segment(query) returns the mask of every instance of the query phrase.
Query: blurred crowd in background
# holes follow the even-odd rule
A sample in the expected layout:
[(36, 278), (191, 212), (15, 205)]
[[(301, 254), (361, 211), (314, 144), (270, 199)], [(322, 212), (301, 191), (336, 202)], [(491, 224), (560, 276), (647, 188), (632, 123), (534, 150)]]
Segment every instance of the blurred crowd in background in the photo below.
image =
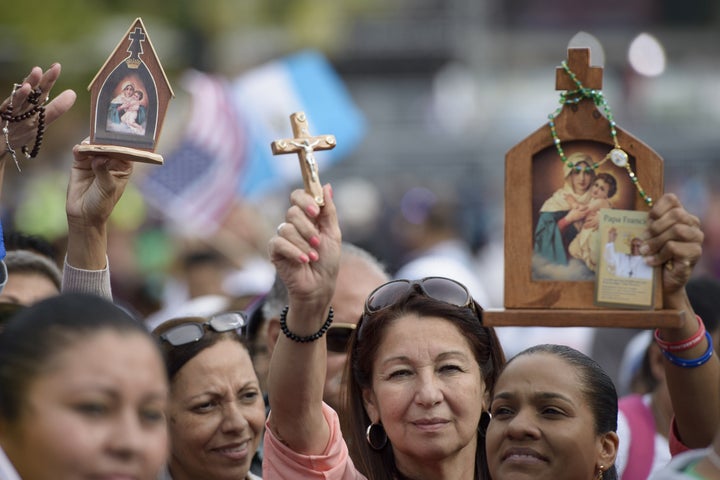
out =
[[(328, 1), (318, 0), (274, 1), (195, 0), (102, 2), (87, 0), (39, 1), (30, 10), (16, 2), (4, 6), (0, 18), (0, 86), (9, 90), (33, 66), (61, 62), (64, 71), (55, 89), (73, 88), (79, 95), (74, 108), (48, 130), (39, 158), (21, 162), (22, 173), (8, 163), (1, 206), (3, 228), (44, 237), (62, 254), (65, 231), (64, 198), (72, 146), (88, 136), (90, 108), (86, 87), (137, 16), (142, 18), (175, 92), (158, 150), (165, 158), (165, 166), (140, 165), (112, 218), (108, 252), (115, 299), (144, 316), (172, 314), (167, 305), (199, 308), (219, 295), (251, 304), (271, 286), (275, 274), (266, 259), (266, 243), (285, 213), (288, 192), (300, 184), (295, 156), (271, 158), (268, 134), (290, 137), (289, 111), (282, 110), (273, 73), (306, 57), (331, 80), (306, 75), (300, 88), (326, 102), (317, 109), (332, 110), (341, 118), (327, 119), (308, 105), (312, 133), (338, 134), (338, 153), (317, 153), (321, 181), (333, 183), (345, 241), (360, 245), (379, 257), (393, 274), (422, 252), (440, 243), (452, 246), (456, 260), (476, 273), (483, 306), (502, 308), (503, 269), (504, 153), (542, 125), (556, 108), (555, 71), (571, 46), (590, 46), (592, 64), (604, 67), (604, 94), (620, 127), (646, 142), (665, 159), (665, 190), (677, 193), (689, 211), (701, 218), (707, 242), (697, 272), (720, 278), (720, 187), (718, 133), (720, 102), (714, 92), (720, 81), (720, 6), (711, 0), (685, 3), (655, 0), (587, 2), (498, 0)], [(194, 180), (208, 198), (194, 205), (184, 189)], [(175, 197), (168, 199), (153, 191), (153, 182), (166, 185)], [(272, 171), (257, 171), (262, 162), (276, 162)], [(202, 157), (204, 164), (187, 167)]]

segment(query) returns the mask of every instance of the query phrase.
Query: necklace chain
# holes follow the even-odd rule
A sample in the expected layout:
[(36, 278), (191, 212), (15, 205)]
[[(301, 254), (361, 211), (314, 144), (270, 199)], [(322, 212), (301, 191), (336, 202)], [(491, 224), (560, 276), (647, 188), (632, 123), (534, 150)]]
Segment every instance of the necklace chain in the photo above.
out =
[[(640, 196), (648, 206), (653, 206), (653, 200), (645, 191), (641, 185), (629, 162), (627, 154), (618, 143), (616, 125), (610, 108), (603, 95), (601, 90), (586, 88), (568, 66), (566, 60), (560, 64), (578, 88), (574, 90), (561, 92), (559, 101), (560, 105), (555, 111), (548, 116), (550, 129), (554, 144), (562, 162), (572, 170), (579, 172), (584, 170), (588, 173), (594, 173), (597, 168), (609, 159), (616, 165), (626, 169), (629, 177), (636, 188)], [(556, 131), (555, 120), (561, 112), (565, 105), (577, 104), (584, 99), (591, 99), (594, 104), (602, 109), (609, 123), (613, 146), (609, 153), (599, 162), (595, 162), (590, 166), (583, 167), (568, 160), (563, 150), (561, 141)]]

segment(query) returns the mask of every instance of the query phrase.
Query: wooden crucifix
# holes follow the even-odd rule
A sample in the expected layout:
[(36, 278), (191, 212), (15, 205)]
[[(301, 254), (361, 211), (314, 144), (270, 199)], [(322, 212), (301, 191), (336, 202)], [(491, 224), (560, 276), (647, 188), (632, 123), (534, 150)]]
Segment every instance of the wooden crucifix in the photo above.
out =
[(297, 112), (290, 115), (290, 119), (294, 138), (277, 140), (271, 143), (271, 148), (274, 155), (294, 153), (298, 154), (305, 190), (308, 194), (312, 195), (318, 205), (324, 205), (324, 197), (319, 177), (318, 166), (314, 154), (315, 150), (328, 150), (336, 147), (336, 138), (332, 135), (311, 136), (305, 112)]
[[(483, 321), (486, 325), (503, 326), (511, 325), (652, 327), (678, 325), (681, 320), (679, 312), (663, 309), (660, 281), (655, 283), (653, 306), (651, 310), (634, 310), (596, 305), (594, 272), (583, 262), (580, 269), (575, 268), (582, 260), (571, 253), (564, 237), (558, 241), (557, 255), (549, 260), (542, 249), (546, 231), (552, 234), (555, 230), (548, 218), (561, 217), (565, 208), (545, 208), (567, 183), (567, 173), (573, 169), (571, 155), (580, 154), (588, 156), (596, 163), (593, 175), (606, 173), (614, 177), (617, 183), (617, 191), (612, 200), (614, 209), (644, 211), (649, 208), (634, 182), (641, 179), (647, 195), (656, 199), (663, 193), (663, 159), (648, 146), (610, 121), (598, 108), (593, 99), (581, 95), (565, 103), (560, 111), (552, 114), (550, 120), (508, 151), (505, 158), (505, 271), (504, 310), (484, 310)], [(585, 89), (600, 90), (602, 85), (603, 68), (591, 66), (589, 49), (568, 49), (567, 67), (556, 68), (556, 90), (570, 92), (578, 90), (577, 79)], [(608, 154), (618, 150), (620, 145), (628, 165), (622, 166)], [(561, 144), (565, 159), (560, 154), (557, 144)]]
[[(570, 70), (575, 73), (576, 77), (580, 79), (584, 87), (594, 89), (602, 89), (603, 81), (603, 71), (602, 67), (591, 66), (590, 61), (590, 50), (585, 48), (568, 49), (568, 57), (567, 64)], [(562, 90), (571, 91), (577, 89), (577, 86), (564, 68), (558, 67), (556, 70), (556, 90)]]

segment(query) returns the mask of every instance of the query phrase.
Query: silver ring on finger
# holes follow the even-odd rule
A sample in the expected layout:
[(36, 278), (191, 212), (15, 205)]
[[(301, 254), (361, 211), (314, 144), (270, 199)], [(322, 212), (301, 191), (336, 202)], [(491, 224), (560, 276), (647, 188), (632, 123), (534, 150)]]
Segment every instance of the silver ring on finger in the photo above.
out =
[(287, 223), (285, 222), (283, 222), (279, 224), (276, 229), (276, 233), (277, 235), (281, 235), (281, 230)]

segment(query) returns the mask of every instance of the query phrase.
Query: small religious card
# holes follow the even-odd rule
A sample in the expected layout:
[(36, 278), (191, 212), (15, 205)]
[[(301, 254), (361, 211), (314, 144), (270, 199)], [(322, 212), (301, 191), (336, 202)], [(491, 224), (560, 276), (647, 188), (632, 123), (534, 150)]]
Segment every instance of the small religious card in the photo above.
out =
[(163, 164), (162, 156), (154, 153), (165, 116), (169, 100), (174, 95), (141, 18), (137, 18), (130, 27), (116, 48), (88, 87), (91, 93), (91, 124), (89, 145), (82, 145), (80, 150), (95, 153), (111, 153), (129, 160)]
[(599, 243), (600, 258), (596, 274), (596, 304), (602, 306), (642, 309), (650, 309), (653, 305), (653, 297), (656, 269), (646, 264), (644, 258), (639, 252), (648, 217), (647, 212), (630, 210), (601, 209), (599, 217)]

